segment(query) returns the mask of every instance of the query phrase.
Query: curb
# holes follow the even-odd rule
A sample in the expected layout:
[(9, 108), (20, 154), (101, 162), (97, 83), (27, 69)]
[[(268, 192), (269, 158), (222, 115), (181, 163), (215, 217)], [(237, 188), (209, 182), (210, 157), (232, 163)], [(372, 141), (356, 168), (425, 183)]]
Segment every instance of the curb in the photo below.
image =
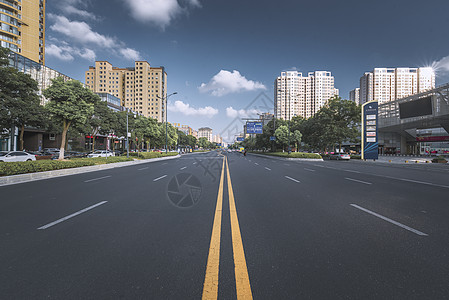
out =
[(262, 157), (274, 159), (285, 161), (315, 161), (315, 162), (319, 161), (323, 161), (322, 157), (321, 159), (302, 158), (295, 158), (279, 157), (268, 155), (264, 155), (252, 153), (248, 153), (248, 154), (257, 156)]
[(177, 156), (173, 156), (157, 158), (150, 159), (144, 160), (136, 160), (132, 161), (122, 162), (92, 166), (65, 169), (49, 171), (23, 174), (0, 177), (0, 187), (5, 186), (29, 182), (54, 178), (73, 175), (104, 170), (123, 167), (148, 163), (164, 160), (174, 159), (180, 157), (179, 153)]

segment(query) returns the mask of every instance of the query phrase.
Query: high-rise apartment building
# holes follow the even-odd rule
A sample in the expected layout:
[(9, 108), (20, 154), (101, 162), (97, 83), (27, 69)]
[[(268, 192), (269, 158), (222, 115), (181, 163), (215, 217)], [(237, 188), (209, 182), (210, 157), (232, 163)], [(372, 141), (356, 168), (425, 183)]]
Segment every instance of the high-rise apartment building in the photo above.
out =
[(45, 64), (45, 12), (46, 0), (0, 0), (0, 38), (1, 46), (6, 48), (38, 63)]
[(403, 98), (435, 88), (435, 73), (433, 69), (429, 67), (425, 67), (421, 68), (376, 68), (371, 72), (366, 72), (360, 79), (360, 104), (375, 100), (379, 101), (379, 104)]
[(223, 143), (223, 138), (218, 134), (216, 135), (214, 135), (213, 138), (213, 143), (216, 143), (222, 145)]
[(355, 88), (355, 89), (350, 91), (349, 96), (349, 100), (355, 102), (358, 106), (360, 103), (360, 88)]
[(97, 93), (108, 93), (120, 98), (122, 102), (122, 106), (129, 108), (147, 117), (151, 117), (161, 122), (165, 121), (165, 99), (167, 88), (167, 75), (163, 67), (151, 67), (147, 61), (136, 61), (134, 67), (122, 68), (115, 67), (107, 61), (96, 61), (94, 66), (89, 67), (89, 70), (85, 72), (85, 83), (88, 88)]
[(281, 74), (275, 81), (275, 117), (290, 121), (295, 116), (301, 116), (305, 118), (311, 117), (323, 107), (329, 99), (340, 92), (334, 87), (334, 78), (330, 72), (326, 71), (321, 71), (309, 72), (306, 78), (300, 72), (294, 71), (281, 72)]
[(207, 127), (203, 127), (198, 129), (198, 139), (202, 138), (203, 137), (207, 138), (207, 139), (209, 142), (213, 142), (213, 138), (212, 129)]

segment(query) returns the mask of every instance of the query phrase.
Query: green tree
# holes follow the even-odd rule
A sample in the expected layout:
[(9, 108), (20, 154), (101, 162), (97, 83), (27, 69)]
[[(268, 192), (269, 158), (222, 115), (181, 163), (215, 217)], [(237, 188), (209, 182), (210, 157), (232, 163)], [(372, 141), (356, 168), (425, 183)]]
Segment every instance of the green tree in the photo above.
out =
[(242, 145), (245, 149), (252, 150), (256, 149), (256, 138), (251, 136), (247, 138), (242, 142)]
[(284, 151), (285, 151), (285, 145), (287, 145), (289, 140), (289, 131), (287, 126), (286, 125), (282, 125), (278, 127), (277, 128), (275, 132), (276, 142), (280, 145), (281, 145)]
[(14, 68), (8, 67), (8, 62), (7, 57), (9, 50), (0, 48), (0, 124), (2, 129), (9, 128), (18, 127), (20, 132), (19, 137), (19, 148), (23, 151), (23, 139), (25, 126), (33, 126), (38, 127), (43, 125), (45, 112), (43, 108), (40, 104), (40, 98), (37, 94), (38, 90), (38, 84), (30, 75), (20, 72)]
[(295, 130), (295, 131), (291, 133), (291, 138), (290, 136), (291, 141), (295, 144), (296, 152), (298, 152), (298, 149), (302, 139), (302, 134), (299, 130)]
[(198, 146), (203, 149), (208, 148), (209, 144), (209, 142), (207, 138), (205, 137), (200, 137), (198, 140)]
[(79, 81), (72, 80), (65, 82), (61, 76), (57, 78), (52, 80), (52, 85), (44, 91), (44, 95), (49, 101), (46, 105), (54, 120), (59, 121), (62, 125), (62, 138), (59, 158), (60, 160), (64, 159), (64, 153), (67, 135), (67, 132), (71, 125), (75, 125), (85, 123), (88, 117), (94, 113), (94, 103), (97, 96), (87, 88), (83, 87)]
[(94, 108), (92, 113), (87, 117), (85, 129), (84, 133), (89, 133), (92, 137), (93, 140), (92, 145), (92, 151), (96, 150), (95, 149), (95, 143), (96, 137), (100, 134), (104, 135), (108, 135), (111, 131), (114, 124), (114, 120), (113, 111), (108, 107), (106, 102), (101, 100), (101, 99), (98, 95), (94, 95), (93, 100), (92, 98)]
[(191, 135), (187, 135), (187, 145), (191, 147), (193, 149), (194, 149), (196, 144), (197, 144), (197, 138)]

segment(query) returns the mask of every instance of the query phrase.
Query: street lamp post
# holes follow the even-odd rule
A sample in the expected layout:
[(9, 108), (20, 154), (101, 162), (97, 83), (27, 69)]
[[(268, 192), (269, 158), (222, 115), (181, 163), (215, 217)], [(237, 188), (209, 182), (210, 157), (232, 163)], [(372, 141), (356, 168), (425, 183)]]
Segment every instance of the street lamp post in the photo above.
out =
[(129, 140), (128, 135), (129, 137), (128, 121), (128, 107), (126, 110), (126, 142), (127, 146), (126, 144), (127, 150), (127, 158), (129, 158)]
[(175, 92), (171, 94), (162, 98), (157, 95), (155, 96), (158, 98), (162, 100), (166, 99), (165, 100), (165, 108), (164, 106), (165, 116), (166, 130), (165, 130), (166, 135), (166, 139), (165, 146), (166, 153), (168, 153), (168, 133), (168, 113), (167, 109), (168, 103), (168, 98), (173, 95), (175, 95), (178, 93), (176, 92)]

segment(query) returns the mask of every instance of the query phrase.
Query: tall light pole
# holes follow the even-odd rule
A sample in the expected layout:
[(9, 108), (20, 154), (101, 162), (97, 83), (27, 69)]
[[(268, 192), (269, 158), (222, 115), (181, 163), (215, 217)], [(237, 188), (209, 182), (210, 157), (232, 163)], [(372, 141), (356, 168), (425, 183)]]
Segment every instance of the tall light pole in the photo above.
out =
[(129, 137), (128, 139), (129, 134), (128, 123), (128, 108), (126, 108), (126, 140), (127, 154), (127, 158), (129, 158)]
[(165, 108), (164, 106), (166, 129), (166, 137), (165, 148), (167, 154), (168, 152), (168, 146), (167, 148), (168, 140), (168, 108), (167, 110), (168, 102), (168, 98), (173, 95), (175, 95), (178, 93), (176, 92), (175, 92), (171, 94), (162, 98), (157, 95), (155, 96), (158, 98), (162, 100), (166, 99), (165, 100)]

